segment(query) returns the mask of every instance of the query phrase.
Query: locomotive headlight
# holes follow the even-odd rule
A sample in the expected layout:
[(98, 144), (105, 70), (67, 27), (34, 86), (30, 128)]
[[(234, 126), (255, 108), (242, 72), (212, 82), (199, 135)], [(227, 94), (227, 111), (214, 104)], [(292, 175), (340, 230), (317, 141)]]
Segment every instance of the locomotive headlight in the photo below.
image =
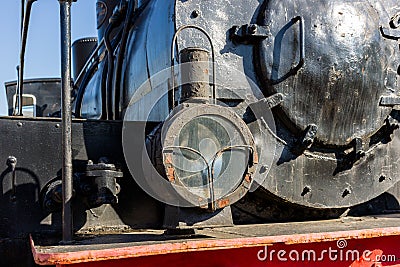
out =
[(163, 162), (168, 180), (174, 185), (179, 194), (194, 205), (214, 210), (230, 205), (240, 199), (248, 190), (252, 182), (251, 177), (257, 162), (257, 154), (252, 134), (242, 119), (228, 108), (215, 105), (203, 104), (190, 104), (186, 103), (164, 123), (161, 133), (162, 151)]

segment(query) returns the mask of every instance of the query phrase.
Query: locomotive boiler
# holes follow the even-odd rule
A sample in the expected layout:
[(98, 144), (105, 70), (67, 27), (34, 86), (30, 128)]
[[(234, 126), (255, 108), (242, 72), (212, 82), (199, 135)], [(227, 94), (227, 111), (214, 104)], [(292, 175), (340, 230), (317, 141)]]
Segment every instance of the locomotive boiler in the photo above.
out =
[[(96, 4), (98, 37), (77, 40), (72, 46), (73, 78), (69, 88), (68, 26), (62, 37), (66, 44), (63, 78), (63, 107), (60, 112), (60, 80), (20, 80), (6, 85), (10, 116), (0, 118), (0, 154), (6, 167), (2, 173), (1, 230), (2, 254), (19, 245), (18, 251), (28, 251), (27, 234), (40, 235), (60, 234), (61, 226), (77, 234), (122, 232), (134, 229), (166, 229), (165, 236), (195, 234), (197, 229), (257, 223), (299, 221), (399, 212), (398, 190), (400, 147), (399, 123), (400, 119), (399, 69), (400, 7), (396, 1), (366, 0), (362, 1), (266, 0), (176, 1), (154, 0), (98, 0)], [(72, 125), (65, 124), (68, 108), (72, 110)], [(12, 254), (8, 257), (10, 263), (25, 261)], [(64, 140), (66, 131), (70, 131), (72, 143)], [(72, 1), (60, 1), (61, 5), (70, 5)], [(66, 164), (65, 155), (71, 158), (70, 164)], [(64, 153), (69, 144), (70, 156)], [(67, 11), (62, 19), (70, 19)]]

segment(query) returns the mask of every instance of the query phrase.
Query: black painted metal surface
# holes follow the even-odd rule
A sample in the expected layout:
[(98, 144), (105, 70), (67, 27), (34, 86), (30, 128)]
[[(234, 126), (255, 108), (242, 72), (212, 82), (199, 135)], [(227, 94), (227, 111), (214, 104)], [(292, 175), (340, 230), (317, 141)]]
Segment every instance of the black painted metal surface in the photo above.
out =
[[(137, 176), (146, 184), (159, 185), (154, 176), (150, 175), (144, 161), (145, 141), (154, 138), (155, 126), (180, 113), (170, 109), (187, 98), (212, 96), (220, 106), (214, 113), (237, 124), (240, 132), (251, 136), (251, 147), (258, 156), (258, 163), (251, 172), (251, 181), (244, 182), (235, 196), (220, 204), (212, 198), (214, 183), (208, 186), (212, 212), (236, 201), (232, 209), (233, 222), (237, 224), (306, 220), (372, 213), (398, 212), (400, 168), (398, 162), (400, 156), (398, 68), (398, 3), (394, 1), (308, 0), (304, 1), (250, 0), (189, 1), (162, 0), (131, 1), (129, 17), (107, 42), (107, 49), (112, 55), (107, 62), (104, 50), (100, 49), (98, 61), (89, 74), (81, 91), (79, 116), (98, 119), (107, 113), (126, 116), (125, 125), (118, 121), (94, 121), (76, 120), (70, 129), (67, 124), (61, 127), (61, 120), (44, 119), (0, 118), (0, 159), (5, 163), (1, 176), (3, 195), (0, 208), (4, 217), (0, 224), (0, 243), (10, 247), (24, 242), (29, 232), (60, 232), (61, 218), (59, 213), (48, 214), (41, 208), (43, 191), (49, 192), (49, 199), (57, 199), (60, 171), (70, 164), (62, 164), (61, 129), (72, 130), (72, 152), (75, 189), (74, 209), (75, 229), (83, 232), (95, 229), (103, 231), (128, 228), (175, 226), (185, 221), (187, 227), (201, 225), (202, 220), (220, 222), (219, 218), (198, 208), (176, 214), (178, 208), (163, 214), (165, 206), (150, 197), (130, 176)], [(215, 77), (210, 77), (211, 64), (201, 66), (183, 90), (172, 95), (168, 91), (185, 77), (185, 67), (169, 68), (178, 61), (173, 52), (189, 47), (215, 51)], [(207, 113), (207, 102), (203, 98), (200, 106), (178, 125), (163, 137), (171, 147), (179, 135), (195, 148), (201, 143), (200, 136), (211, 137), (207, 131), (182, 131), (184, 125)], [(156, 153), (155, 167), (163, 169), (161, 180), (173, 183), (178, 172), (170, 172), (168, 158), (162, 158), (161, 143), (152, 144), (149, 154)], [(98, 1), (99, 34), (101, 39), (112, 11), (103, 9), (108, 5), (115, 7), (120, 1)], [(101, 165), (100, 157), (107, 157), (114, 168), (102, 169), (93, 176), (88, 160)], [(111, 194), (83, 194), (86, 179), (99, 188), (105, 188)], [(64, 60), (64, 93), (69, 93), (68, 60)], [(241, 173), (228, 181), (228, 185), (243, 182)], [(207, 93), (210, 78), (215, 79), (212, 95)], [(64, 112), (70, 109), (68, 95), (64, 94)], [(173, 190), (169, 198), (180, 199), (182, 195)], [(193, 91), (198, 84), (202, 87), (198, 95)], [(64, 48), (64, 59), (68, 59), (67, 44)], [(229, 206), (227, 219), (223, 223), (231, 223)], [(222, 139), (223, 131), (218, 130), (218, 138)], [(203, 53), (202, 62), (209, 57)], [(68, 30), (62, 38), (69, 38)]]
[[(282, 1), (228, 0), (212, 2), (174, 1), (155, 1), (141, 3), (131, 30), (123, 68), (121, 110), (132, 115), (134, 121), (163, 121), (169, 116), (170, 98), (167, 92), (171, 83), (176, 84), (173, 78), (170, 84), (163, 72), (167, 73), (173, 56), (168, 48), (175, 48), (174, 37), (178, 51), (187, 47), (209, 48), (211, 43), (216, 52), (216, 98), (229, 106), (246, 121), (256, 139), (258, 150), (266, 149), (270, 152), (260, 156), (260, 164), (254, 175), (265, 189), (282, 200), (313, 208), (344, 208), (367, 201), (386, 191), (398, 181), (399, 169), (390, 159), (398, 157), (398, 132), (395, 125), (399, 123), (398, 111), (394, 110), (397, 89), (396, 56), (399, 50), (395, 41), (388, 37), (396, 35), (392, 28), (397, 5), (395, 1), (308, 1), (304, 2)], [(97, 111), (101, 108), (96, 85), (101, 75), (97, 75), (88, 87), (84, 106)], [(262, 114), (273, 108), (275, 122), (265, 122), (266, 115), (253, 118), (249, 108), (254, 112)], [(319, 10), (328, 10), (328, 16)], [(179, 68), (173, 74), (179, 77)]]
[[(0, 251), (7, 251), (1, 262), (6, 266), (28, 266), (32, 261), (27, 237), (31, 233), (54, 233), (60, 241), (61, 225), (61, 215), (59, 211), (51, 214), (42, 209), (41, 196), (42, 191), (49, 182), (60, 176), (62, 166), (61, 137), (61, 119), (23, 119), (19, 117), (2, 117), (0, 121), (0, 181), (1, 188), (0, 201), (1, 216), (0, 221)], [(139, 190), (132, 179), (128, 177), (120, 181), (121, 191), (119, 195), (119, 205), (104, 205), (100, 207), (90, 209), (82, 198), (75, 199), (74, 206), (74, 224), (75, 230), (88, 231), (93, 229), (154, 228), (161, 226), (163, 210), (158, 203)], [(108, 122), (79, 120), (73, 122), (72, 129), (73, 140), (72, 147), (74, 172), (85, 172), (85, 167), (89, 159), (96, 162), (103, 156), (123, 166), (123, 157), (121, 143), (121, 132), (122, 124), (118, 122)], [(16, 176), (15, 193), (13, 189), (13, 176), (12, 170), (7, 164), (10, 156), (16, 157), (17, 161), (15, 172)]]
[[(386, 126), (390, 118), (398, 118), (398, 112), (391, 106), (380, 105), (382, 95), (393, 96), (398, 93), (397, 85), (396, 58), (398, 48), (396, 43), (382, 35), (380, 25), (388, 27), (392, 16), (396, 14), (396, 2), (378, 1), (315, 1), (299, 2), (271, 1), (223, 1), (211, 3), (176, 2), (176, 27), (187, 24), (194, 24), (210, 32), (217, 51), (217, 81), (222, 85), (216, 93), (221, 95), (225, 87), (232, 88), (238, 93), (243, 83), (238, 75), (231, 75), (232, 71), (228, 66), (243, 70), (247, 77), (256, 80), (268, 100), (280, 95), (281, 100), (273, 105), (277, 130), (276, 134), (269, 133), (266, 138), (277, 145), (274, 162), (269, 173), (262, 186), (270, 192), (286, 201), (316, 208), (337, 208), (351, 206), (368, 200), (384, 192), (397, 182), (398, 167), (390, 158), (397, 158), (399, 153), (398, 132)], [(181, 35), (180, 46), (207, 45), (202, 37), (192, 32), (186, 32)], [(266, 109), (262, 105), (263, 101), (258, 100), (255, 109)], [(380, 180), (381, 176), (394, 178)], [(190, 16), (196, 10), (197, 17)]]
[[(396, 42), (383, 38), (379, 29), (382, 22), (389, 26), (391, 15), (365, 1), (292, 1), (269, 1), (260, 11), (260, 23), (269, 27), (271, 37), (261, 43), (258, 50), (258, 58), (261, 74), (260, 78), (269, 94), (277, 92), (285, 94), (285, 100), (281, 106), (285, 123), (293, 130), (305, 130), (309, 124), (316, 124), (318, 128), (316, 139), (324, 145), (335, 146), (347, 145), (355, 138), (367, 139), (382, 126), (391, 109), (379, 105), (380, 97), (397, 91), (397, 59), (399, 52)], [(286, 75), (299, 60), (302, 40), (299, 39), (299, 26), (290, 23), (290, 19), (298, 16), (304, 17), (304, 32), (306, 56), (304, 66), (290, 76)], [(395, 4), (385, 1), (385, 5), (389, 7)]]
[(90, 56), (96, 47), (97, 43), (97, 38), (80, 38), (82, 39), (75, 40), (72, 45), (72, 61), (73, 65), (72, 69), (73, 73), (72, 77), (73, 77), (75, 83), (76, 83), (80, 73), (88, 60)]

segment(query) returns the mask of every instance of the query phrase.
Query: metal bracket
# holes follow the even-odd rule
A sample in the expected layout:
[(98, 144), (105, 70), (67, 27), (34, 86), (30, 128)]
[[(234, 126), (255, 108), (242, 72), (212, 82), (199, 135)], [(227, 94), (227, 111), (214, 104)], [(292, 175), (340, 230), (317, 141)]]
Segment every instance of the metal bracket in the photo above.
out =
[(314, 124), (309, 124), (307, 128), (305, 134), (304, 138), (303, 138), (302, 142), (301, 142), (304, 147), (304, 148), (308, 148), (313, 144), (316, 134), (317, 134), (318, 126)]
[(355, 156), (357, 160), (365, 156), (365, 151), (363, 149), (363, 143), (362, 139), (357, 137), (353, 140), (354, 150)]
[(244, 24), (246, 25), (238, 26), (233, 26), (229, 31), (229, 36), (232, 41), (239, 44), (251, 44), (256, 43), (262, 41), (271, 36), (270, 30), (268, 26), (262, 26), (255, 24)]
[(400, 97), (398, 96), (382, 96), (380, 100), (380, 106), (391, 106), (400, 105)]
[(284, 95), (280, 93), (278, 93), (262, 100), (265, 104), (267, 104), (269, 108), (272, 108), (277, 106), (283, 102), (284, 100)]
[(302, 154), (306, 149), (310, 148), (312, 144), (313, 144), (318, 130), (318, 126), (314, 124), (309, 124), (304, 132), (304, 137), (299, 141), (297, 145), (293, 150), (294, 153), (297, 154)]
[(266, 98), (264, 98), (256, 102), (250, 104), (250, 107), (253, 111), (253, 109), (257, 109), (257, 107), (260, 107), (262, 109), (266, 108), (264, 107), (266, 106), (271, 109), (277, 106), (283, 102), (284, 100), (284, 95), (280, 93), (276, 93), (278, 94), (275, 94)]
[(114, 204), (118, 202), (117, 194), (119, 193), (119, 186), (116, 181), (116, 178), (123, 178), (123, 173), (116, 168), (114, 164), (100, 162), (99, 164), (94, 164), (90, 161), (86, 167), (86, 177), (93, 179), (93, 183), (96, 188), (95, 192), (89, 199), (89, 204), (94, 207), (96, 207), (105, 204)]
[(394, 118), (390, 115), (389, 115), (386, 120), (386, 124), (389, 128), (394, 130), (399, 128), (399, 122)]

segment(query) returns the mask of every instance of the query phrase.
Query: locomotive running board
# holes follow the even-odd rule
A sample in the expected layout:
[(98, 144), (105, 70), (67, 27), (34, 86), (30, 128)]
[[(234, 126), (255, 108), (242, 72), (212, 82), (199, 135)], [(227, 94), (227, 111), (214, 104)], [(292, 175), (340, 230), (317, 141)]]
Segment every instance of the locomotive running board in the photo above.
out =
[(309, 266), (348, 266), (353, 267), (380, 266), (384, 262), (384, 266), (400, 267), (400, 215), (386, 215), (374, 217), (348, 217), (340, 219), (322, 221), (239, 226), (198, 230), (194, 236), (166, 236), (162, 230), (155, 230), (131, 232), (109, 235), (100, 235), (80, 236), (78, 241), (68, 245), (40, 245), (40, 239), (31, 238), (31, 246), (35, 262), (40, 265), (73, 266), (139, 266), (143, 267), (152, 266), (224, 266), (301, 266), (305, 263)]

